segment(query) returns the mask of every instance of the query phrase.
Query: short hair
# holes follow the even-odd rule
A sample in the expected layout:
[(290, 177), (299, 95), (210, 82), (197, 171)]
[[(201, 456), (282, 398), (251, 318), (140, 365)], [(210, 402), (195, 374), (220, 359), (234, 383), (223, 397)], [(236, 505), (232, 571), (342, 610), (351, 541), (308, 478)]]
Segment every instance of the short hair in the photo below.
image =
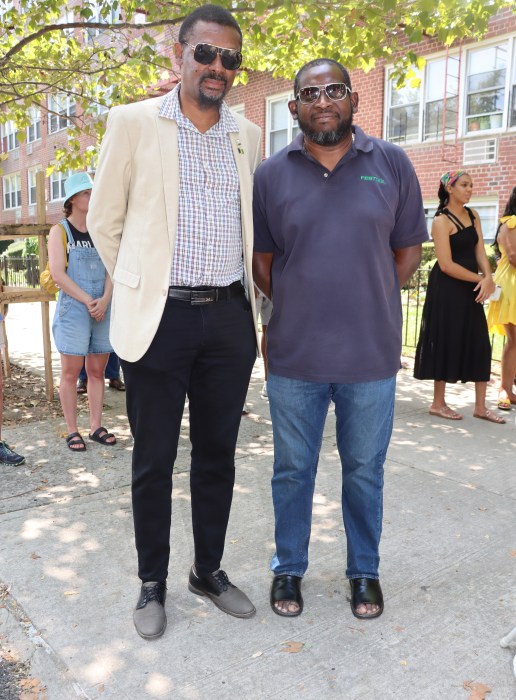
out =
[(294, 95), (297, 95), (299, 88), (299, 84), (303, 73), (313, 67), (321, 65), (328, 64), (336, 67), (341, 71), (344, 83), (351, 89), (351, 82), (349, 74), (346, 68), (336, 60), (328, 58), (321, 58), (317, 59), (314, 59), (303, 65), (296, 74), (294, 81)]
[(196, 23), (201, 21), (205, 22), (209, 22), (233, 28), (238, 32), (240, 39), (240, 44), (242, 44), (242, 32), (238, 23), (232, 14), (224, 8), (220, 6), (212, 4), (207, 4), (197, 8), (184, 19), (180, 27), (178, 39), (179, 43), (184, 43), (190, 36)]

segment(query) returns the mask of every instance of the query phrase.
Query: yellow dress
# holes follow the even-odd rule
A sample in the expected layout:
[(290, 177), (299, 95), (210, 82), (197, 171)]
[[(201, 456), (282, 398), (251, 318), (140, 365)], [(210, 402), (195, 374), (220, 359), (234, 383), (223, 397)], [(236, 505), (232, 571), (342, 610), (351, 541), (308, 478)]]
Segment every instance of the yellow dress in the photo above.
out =
[[(498, 301), (490, 301), (488, 310), (487, 321), (490, 333), (496, 333), (500, 335), (505, 335), (505, 331), (504, 324), (512, 324), (516, 325), (516, 267), (510, 264), (505, 251), (500, 242), (499, 246), (501, 254), (501, 258), (494, 276), (494, 280), (502, 289), (500, 297)], [(509, 235), (516, 238), (516, 215), (502, 217), (499, 222), (507, 225)]]

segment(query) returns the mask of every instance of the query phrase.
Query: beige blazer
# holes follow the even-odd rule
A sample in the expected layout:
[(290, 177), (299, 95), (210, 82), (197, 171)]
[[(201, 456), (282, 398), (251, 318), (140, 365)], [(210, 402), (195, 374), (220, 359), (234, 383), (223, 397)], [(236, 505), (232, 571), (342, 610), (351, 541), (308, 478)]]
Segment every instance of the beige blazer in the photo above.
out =
[[(111, 312), (110, 340), (115, 351), (123, 359), (134, 362), (144, 355), (155, 335), (162, 316), (168, 292), (170, 271), (175, 245), (178, 214), (179, 166), (176, 121), (158, 116), (163, 96), (136, 103), (112, 108), (108, 116), (107, 129), (102, 143), (87, 220), (88, 230), (114, 284)], [(240, 183), (243, 251), (248, 297), (252, 307), (256, 334), (258, 335), (252, 275), (253, 226), (252, 215), (252, 176), (261, 159), (260, 128), (235, 113), (240, 131), (230, 136)]]

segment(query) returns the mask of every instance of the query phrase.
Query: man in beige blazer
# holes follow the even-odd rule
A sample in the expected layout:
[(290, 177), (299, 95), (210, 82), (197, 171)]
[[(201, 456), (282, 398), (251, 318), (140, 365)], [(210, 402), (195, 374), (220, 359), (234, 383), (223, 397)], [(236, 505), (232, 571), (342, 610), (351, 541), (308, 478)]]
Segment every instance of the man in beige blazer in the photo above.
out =
[(133, 618), (138, 633), (147, 640), (161, 636), (166, 629), (165, 599), (170, 545), (172, 470), (176, 456), (185, 399), (189, 399), (190, 440), (192, 444), (190, 477), (194, 555), (188, 586), (191, 592), (208, 597), (223, 611), (243, 619), (256, 613), (253, 605), (220, 568), (231, 504), (235, 473), (234, 455), (241, 414), (256, 353), (257, 337), (252, 276), (252, 175), (260, 160), (260, 128), (230, 111), (223, 100), (232, 85), (241, 61), (242, 32), (232, 15), (219, 6), (204, 5), (184, 19), (174, 51), (181, 69), (181, 84), (164, 97), (111, 109), (99, 159), (88, 217), (88, 229), (114, 284), (111, 318), (111, 343), (122, 361), (126, 386), (128, 416), (134, 439), (132, 486), (133, 513), (141, 592)]

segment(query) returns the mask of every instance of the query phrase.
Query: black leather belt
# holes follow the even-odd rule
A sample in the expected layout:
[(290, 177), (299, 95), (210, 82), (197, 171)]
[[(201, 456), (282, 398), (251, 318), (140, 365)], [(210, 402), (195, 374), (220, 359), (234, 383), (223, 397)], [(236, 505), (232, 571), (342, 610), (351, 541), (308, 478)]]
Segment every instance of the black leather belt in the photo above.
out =
[(169, 298), (175, 299), (187, 302), (193, 305), (203, 305), (221, 301), (227, 301), (234, 297), (244, 295), (244, 288), (239, 280), (230, 285), (225, 287), (216, 287), (212, 288), (202, 287), (195, 288), (185, 287), (177, 287), (173, 286), (169, 287), (168, 294)]

